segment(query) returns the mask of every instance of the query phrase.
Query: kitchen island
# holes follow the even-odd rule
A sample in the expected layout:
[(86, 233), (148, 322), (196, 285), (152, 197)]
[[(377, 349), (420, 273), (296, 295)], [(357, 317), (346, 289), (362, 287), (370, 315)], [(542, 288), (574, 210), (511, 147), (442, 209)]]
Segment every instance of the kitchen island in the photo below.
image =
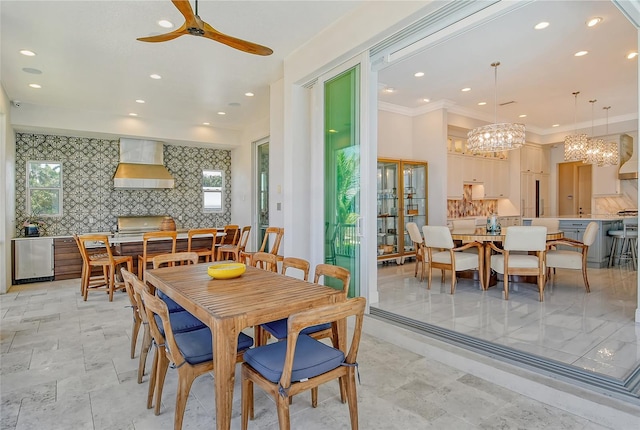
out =
[[(564, 232), (565, 237), (577, 240), (582, 241), (585, 230), (590, 221), (598, 223), (598, 231), (595, 242), (590, 246), (587, 258), (587, 263), (588, 267), (597, 268), (603, 268), (608, 266), (609, 257), (611, 252), (612, 238), (606, 233), (610, 230), (618, 229), (622, 227), (622, 221), (624, 217), (619, 215), (604, 215), (587, 214), (583, 215), (544, 217), (542, 218), (555, 218), (560, 220), (559, 229)], [(531, 225), (532, 218), (525, 217), (523, 220), (523, 225)]]

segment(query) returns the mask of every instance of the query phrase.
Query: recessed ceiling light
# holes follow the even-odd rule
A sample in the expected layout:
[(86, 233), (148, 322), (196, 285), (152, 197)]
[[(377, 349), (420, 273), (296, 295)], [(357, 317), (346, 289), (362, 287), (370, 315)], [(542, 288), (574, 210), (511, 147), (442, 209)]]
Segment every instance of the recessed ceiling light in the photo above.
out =
[(574, 56), (579, 57), (584, 56), (588, 54), (588, 51), (579, 51), (574, 54)]
[(37, 89), (40, 89), (41, 87), (41, 85), (40, 84), (32, 83), (33, 84), (29, 84), (29, 87)]
[(524, 118), (528, 116), (525, 114), (521, 114), (520, 113), (519, 118)]
[(602, 22), (602, 18), (600, 17), (594, 17), (590, 19), (586, 22), (586, 23), (588, 27), (593, 27), (597, 25), (601, 22)]
[(133, 113), (129, 113), (129, 116), (133, 116), (134, 117), (138, 116), (138, 114), (136, 113), (131, 112)]
[(628, 54), (626, 58), (629, 59), (633, 59), (637, 57), (638, 56), (638, 52), (632, 52)]
[(391, 87), (389, 87), (384, 89), (384, 92), (388, 93), (392, 93), (395, 92), (395, 89)]
[(247, 92), (246, 91), (245, 96), (249, 97), (253, 97), (254, 95), (255, 94), (251, 92)]
[(203, 122), (203, 125), (207, 126), (211, 124), (208, 122)]
[(144, 104), (145, 102), (145, 100), (140, 99), (136, 99), (135, 102), (140, 104)]
[(157, 80), (163, 78), (160, 75), (156, 74), (152, 74), (151, 73), (150, 78), (155, 79)]
[(29, 56), (33, 56), (37, 55), (32, 51), (28, 50), (21, 50), (19, 51), (22, 55)]
[(217, 112), (218, 115), (226, 115), (226, 112), (222, 111)]
[(38, 69), (32, 68), (28, 68), (26, 67), (22, 69), (24, 72), (32, 74), (42, 74), (42, 71)]
[(417, 72), (413, 75), (416, 77), (422, 77), (426, 74), (423, 72)]
[(534, 29), (539, 30), (547, 28), (550, 25), (549, 22), (541, 21), (543, 22), (540, 22), (534, 26)]
[(159, 20), (158, 23), (159, 26), (165, 28), (172, 28), (174, 27), (173, 23), (167, 20)]
[(471, 88), (470, 87), (466, 87), (461, 89), (462, 92), (466, 92), (471, 91)]
[(552, 127), (559, 127), (560, 124), (553, 124)]
[(431, 101), (430, 100), (429, 98), (423, 98), (422, 101), (427, 102), (427, 103)]
[(482, 101), (484, 102), (479, 102), (478, 104), (479, 106), (483, 106), (487, 104), (487, 102), (486, 102)]

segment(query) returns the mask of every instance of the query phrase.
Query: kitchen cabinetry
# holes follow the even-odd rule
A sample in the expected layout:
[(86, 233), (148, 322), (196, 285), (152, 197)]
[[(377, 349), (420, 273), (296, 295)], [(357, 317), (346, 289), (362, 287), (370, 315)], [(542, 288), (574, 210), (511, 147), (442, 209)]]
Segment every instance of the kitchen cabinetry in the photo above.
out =
[(420, 228), (427, 223), (428, 206), (427, 201), (427, 179), (428, 167), (426, 162), (389, 159), (378, 159), (377, 188), (377, 235), (378, 261), (394, 259), (401, 264), (406, 256), (414, 255), (414, 250), (406, 229), (406, 222), (415, 222)]
[(523, 172), (537, 173), (544, 174), (550, 174), (550, 154), (548, 150), (539, 145), (531, 144), (528, 143), (520, 148), (521, 170)]
[(463, 197), (463, 183), (464, 185), (463, 176), (463, 156), (448, 155), (447, 160), (447, 199), (461, 200)]
[(448, 199), (462, 199), (463, 193), (463, 184), (479, 184), (483, 185), (484, 191), (484, 199), (508, 198), (509, 194), (509, 164), (506, 159), (489, 157), (470, 156), (449, 154), (447, 160), (447, 195)]
[(82, 259), (77, 245), (73, 237), (66, 237), (62, 238), (54, 238), (54, 272), (55, 280), (59, 280), (77, 278), (81, 277), (82, 265)]
[(549, 174), (522, 172), (521, 175), (521, 215), (524, 217), (536, 217), (543, 216), (550, 213), (549, 184)]
[(620, 195), (620, 182), (618, 178), (618, 171), (619, 167), (618, 165), (608, 166), (602, 166), (592, 165), (592, 196), (603, 196)]

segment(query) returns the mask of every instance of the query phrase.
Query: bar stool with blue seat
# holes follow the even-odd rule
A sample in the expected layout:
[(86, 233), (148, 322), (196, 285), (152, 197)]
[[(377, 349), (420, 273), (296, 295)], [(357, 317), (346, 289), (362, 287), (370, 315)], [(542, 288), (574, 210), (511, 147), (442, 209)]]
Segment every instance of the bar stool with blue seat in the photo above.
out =
[(634, 270), (637, 270), (637, 251), (638, 225), (637, 218), (633, 217), (628, 218), (623, 218), (622, 225), (622, 229), (609, 230), (607, 234), (613, 238), (608, 267), (612, 267), (614, 265), (616, 257), (618, 259), (618, 263), (620, 266), (622, 260), (632, 260)]

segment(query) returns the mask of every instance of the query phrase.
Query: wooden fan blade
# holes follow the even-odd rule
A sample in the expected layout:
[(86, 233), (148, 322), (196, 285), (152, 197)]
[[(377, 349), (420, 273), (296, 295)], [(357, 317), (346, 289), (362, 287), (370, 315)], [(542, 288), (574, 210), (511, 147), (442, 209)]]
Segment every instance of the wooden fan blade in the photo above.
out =
[(205, 32), (203, 36), (205, 37), (224, 44), (236, 49), (249, 53), (258, 55), (267, 56), (272, 54), (273, 50), (267, 47), (251, 42), (247, 41), (227, 35), (218, 31), (205, 22), (203, 22)]
[(197, 22), (196, 17), (190, 4), (189, 0), (172, 0), (172, 2), (183, 16), (185, 19), (187, 27), (197, 26)]
[(179, 28), (171, 32), (154, 36), (145, 37), (137, 38), (138, 41), (149, 42), (161, 42), (168, 41), (189, 33), (186, 28), (186, 23)]

